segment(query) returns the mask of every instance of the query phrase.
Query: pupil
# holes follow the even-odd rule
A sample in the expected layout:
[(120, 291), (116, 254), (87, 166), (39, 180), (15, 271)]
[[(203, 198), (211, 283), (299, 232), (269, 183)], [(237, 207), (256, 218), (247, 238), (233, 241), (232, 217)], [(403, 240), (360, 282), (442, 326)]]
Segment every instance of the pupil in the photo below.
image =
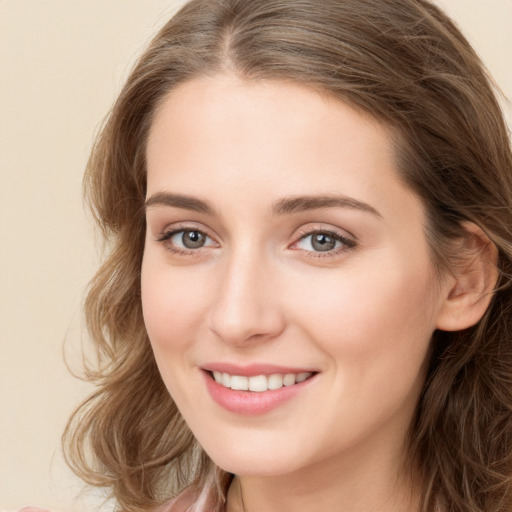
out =
[(334, 249), (335, 245), (335, 239), (331, 236), (326, 234), (320, 233), (314, 236), (312, 240), (312, 245), (315, 250), (320, 251), (328, 251)]
[(185, 247), (190, 248), (198, 248), (204, 246), (204, 235), (197, 231), (185, 231), (182, 237), (182, 240)]

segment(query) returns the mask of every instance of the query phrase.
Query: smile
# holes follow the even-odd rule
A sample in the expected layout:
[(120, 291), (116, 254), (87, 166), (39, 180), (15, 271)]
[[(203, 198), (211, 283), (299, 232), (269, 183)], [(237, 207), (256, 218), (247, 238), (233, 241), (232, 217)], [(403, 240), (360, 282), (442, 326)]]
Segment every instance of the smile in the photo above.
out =
[(280, 374), (262, 375), (250, 376), (232, 375), (228, 373), (217, 371), (212, 371), (213, 377), (217, 383), (225, 387), (233, 390), (257, 392), (262, 392), (279, 389), (285, 386), (291, 386), (303, 382), (312, 376), (313, 372), (308, 372)]
[(279, 367), (270, 365), (254, 365), (247, 367), (241, 367), (228, 364), (212, 364), (207, 368), (202, 367), (202, 373), (207, 390), (213, 400), (224, 409), (232, 413), (244, 415), (259, 415), (267, 413), (302, 395), (319, 380), (319, 371), (308, 371), (304, 368), (293, 372), (292, 368)]

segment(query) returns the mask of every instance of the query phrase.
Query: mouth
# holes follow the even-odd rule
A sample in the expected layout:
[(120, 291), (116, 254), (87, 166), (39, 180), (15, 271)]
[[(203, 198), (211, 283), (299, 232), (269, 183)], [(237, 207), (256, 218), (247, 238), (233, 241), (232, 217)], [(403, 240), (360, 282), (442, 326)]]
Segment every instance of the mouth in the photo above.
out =
[(207, 390), (215, 402), (223, 408), (232, 413), (247, 415), (260, 415), (272, 411), (306, 392), (318, 379), (319, 372), (306, 369), (296, 369), (295, 373), (291, 368), (260, 365), (255, 365), (248, 367), (241, 367), (224, 364), (212, 364), (202, 370)]
[(209, 371), (210, 376), (219, 384), (226, 388), (238, 391), (245, 391), (259, 393), (275, 390), (285, 387), (293, 386), (309, 379), (316, 373), (314, 372), (286, 373), (275, 373), (268, 375), (263, 374), (251, 376), (237, 375), (219, 371)]

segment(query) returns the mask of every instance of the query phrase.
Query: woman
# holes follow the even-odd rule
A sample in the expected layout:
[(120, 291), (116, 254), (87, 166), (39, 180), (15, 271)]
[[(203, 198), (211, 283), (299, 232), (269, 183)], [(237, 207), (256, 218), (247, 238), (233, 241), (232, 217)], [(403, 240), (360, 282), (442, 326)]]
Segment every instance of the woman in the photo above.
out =
[(94, 279), (86, 303), (88, 325), (102, 364), (89, 374), (99, 390), (75, 413), (65, 435), (69, 460), (80, 475), (91, 484), (110, 488), (122, 510), (185, 510), (267, 512), (292, 510), (465, 511), (511, 510), (512, 346), (508, 331), (511, 324), (512, 157), (506, 128), (483, 66), (463, 36), (446, 16), (426, 0), (193, 0), (166, 24), (140, 59), (120, 95), (91, 155), (86, 181), (88, 197), (110, 247), (109, 256)]

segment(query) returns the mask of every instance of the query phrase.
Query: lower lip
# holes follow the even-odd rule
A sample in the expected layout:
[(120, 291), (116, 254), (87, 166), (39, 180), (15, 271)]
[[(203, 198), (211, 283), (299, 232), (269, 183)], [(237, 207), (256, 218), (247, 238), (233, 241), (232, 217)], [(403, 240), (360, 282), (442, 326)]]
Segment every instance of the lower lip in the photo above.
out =
[(233, 390), (218, 383), (214, 380), (209, 372), (203, 371), (207, 388), (214, 401), (223, 408), (234, 413), (244, 415), (257, 415), (266, 413), (275, 409), (287, 402), (303, 391), (316, 379), (316, 374), (305, 381), (291, 386), (284, 386), (278, 389), (261, 392), (256, 392)]

